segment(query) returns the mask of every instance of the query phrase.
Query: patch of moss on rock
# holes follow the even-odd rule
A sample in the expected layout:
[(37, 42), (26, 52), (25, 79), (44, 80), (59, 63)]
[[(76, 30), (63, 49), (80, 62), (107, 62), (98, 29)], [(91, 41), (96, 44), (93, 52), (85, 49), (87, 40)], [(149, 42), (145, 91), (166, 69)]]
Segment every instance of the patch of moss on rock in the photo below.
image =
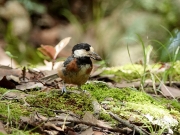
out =
[(97, 98), (100, 102), (104, 100), (106, 98), (110, 97), (118, 100), (125, 101), (139, 102), (143, 102), (146, 103), (144, 102), (156, 103), (154, 99), (150, 96), (144, 92), (141, 92), (133, 88), (125, 88), (121, 89), (117, 88), (112, 88), (108, 87), (106, 83), (100, 82), (96, 83), (90, 83), (86, 85), (83, 85), (83, 89), (85, 89), (91, 92), (92, 95)]
[[(164, 117), (167, 117), (173, 121), (172, 126), (174, 123), (177, 127), (177, 120), (180, 121), (180, 114), (175, 106), (171, 107), (170, 111), (167, 105), (168, 102), (171, 103), (170, 101), (164, 98), (154, 98), (147, 94), (147, 93), (139, 91), (133, 88), (122, 88), (124, 89), (112, 88), (108, 87), (105, 83), (99, 82), (95, 83), (90, 83), (86, 85), (83, 86), (83, 89), (90, 91), (93, 96), (100, 102), (102, 106), (107, 112), (110, 111), (116, 114), (120, 117), (128, 119), (130, 119), (135, 122), (143, 121), (147, 121), (147, 117), (145, 116), (149, 116), (153, 117), (153, 121), (158, 120), (164, 121)], [(102, 113), (100, 116), (106, 120), (111, 120), (107, 113)], [(176, 104), (173, 101), (172, 104)]]

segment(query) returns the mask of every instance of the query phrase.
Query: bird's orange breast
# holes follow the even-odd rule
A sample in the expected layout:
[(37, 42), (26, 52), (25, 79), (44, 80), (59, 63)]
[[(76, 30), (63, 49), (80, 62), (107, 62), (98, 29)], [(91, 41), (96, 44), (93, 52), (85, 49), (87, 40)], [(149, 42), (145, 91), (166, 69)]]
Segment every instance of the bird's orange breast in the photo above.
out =
[(76, 61), (72, 61), (65, 67), (61, 67), (58, 72), (58, 74), (62, 79), (65, 83), (74, 84), (79, 85), (79, 86), (85, 83), (86, 83), (87, 79), (88, 80), (92, 69), (92, 65), (90, 64), (83, 65), (77, 66)]

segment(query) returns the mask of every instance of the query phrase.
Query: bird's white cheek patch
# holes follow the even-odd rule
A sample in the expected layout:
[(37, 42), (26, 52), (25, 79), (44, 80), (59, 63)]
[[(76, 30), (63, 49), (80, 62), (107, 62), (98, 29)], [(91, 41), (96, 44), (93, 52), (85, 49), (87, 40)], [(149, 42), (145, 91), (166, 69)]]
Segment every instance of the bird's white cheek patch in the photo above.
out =
[(82, 57), (87, 55), (87, 52), (86, 51), (82, 49), (83, 50), (75, 50), (74, 52), (74, 56), (77, 57)]

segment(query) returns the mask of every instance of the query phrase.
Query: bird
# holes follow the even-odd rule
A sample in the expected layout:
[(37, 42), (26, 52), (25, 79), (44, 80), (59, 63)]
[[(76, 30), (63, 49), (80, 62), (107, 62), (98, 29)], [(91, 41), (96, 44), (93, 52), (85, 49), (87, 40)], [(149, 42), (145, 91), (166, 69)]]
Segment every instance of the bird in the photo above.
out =
[(81, 89), (81, 85), (85, 84), (89, 78), (92, 70), (93, 66), (91, 59), (91, 58), (98, 61), (102, 60), (102, 58), (95, 52), (93, 47), (87, 43), (81, 43), (74, 45), (74, 47), (72, 49), (72, 54), (58, 67), (57, 71), (58, 76), (62, 79), (63, 82), (62, 93), (65, 93), (67, 90), (65, 84), (74, 84), (78, 86), (78, 89)]

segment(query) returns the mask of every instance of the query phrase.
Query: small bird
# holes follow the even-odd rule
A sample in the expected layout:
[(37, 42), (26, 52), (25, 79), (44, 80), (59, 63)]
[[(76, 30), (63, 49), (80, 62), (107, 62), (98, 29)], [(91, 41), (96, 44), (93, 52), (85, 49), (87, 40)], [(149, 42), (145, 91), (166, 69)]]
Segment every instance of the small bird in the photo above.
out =
[(94, 52), (94, 48), (90, 45), (86, 43), (78, 43), (80, 44), (76, 44), (72, 49), (72, 55), (67, 58), (64, 62), (64, 63), (59, 66), (58, 71), (58, 75), (63, 81), (63, 86), (62, 91), (63, 93), (66, 92), (66, 88), (64, 83), (73, 84), (77, 85), (79, 89), (81, 89), (81, 85), (85, 84), (89, 77), (92, 69), (93, 67), (92, 62), (90, 58), (94, 59), (95, 60), (102, 60), (100, 56)]

